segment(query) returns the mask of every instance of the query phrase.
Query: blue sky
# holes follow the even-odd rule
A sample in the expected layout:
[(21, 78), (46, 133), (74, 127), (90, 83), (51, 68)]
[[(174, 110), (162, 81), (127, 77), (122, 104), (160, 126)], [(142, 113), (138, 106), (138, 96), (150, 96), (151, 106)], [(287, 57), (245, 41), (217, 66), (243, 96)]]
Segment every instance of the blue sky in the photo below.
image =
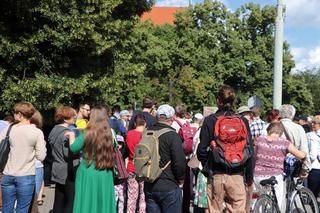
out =
[[(284, 36), (290, 45), (290, 50), (294, 57), (296, 64), (296, 66), (293, 71), (302, 70), (306, 68), (311, 68), (320, 67), (320, 0), (283, 0), (286, 7), (285, 22), (285, 34)], [(258, 3), (262, 5), (268, 4), (273, 5), (277, 5), (277, 0), (218, 0), (224, 2), (232, 11), (238, 8), (242, 5), (251, 2)], [(157, 0), (156, 6), (186, 6), (189, 4), (189, 0)], [(201, 3), (204, 1), (202, 0), (192, 0), (192, 4)]]

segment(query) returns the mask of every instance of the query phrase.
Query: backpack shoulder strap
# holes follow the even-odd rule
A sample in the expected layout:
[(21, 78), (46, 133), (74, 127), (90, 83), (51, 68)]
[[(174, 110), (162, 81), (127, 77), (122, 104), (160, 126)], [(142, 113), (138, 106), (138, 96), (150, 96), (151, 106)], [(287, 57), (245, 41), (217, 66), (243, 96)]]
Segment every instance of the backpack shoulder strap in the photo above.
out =
[(173, 120), (178, 123), (178, 124), (181, 128), (183, 125), (177, 118), (173, 117)]
[[(160, 136), (166, 133), (171, 131), (174, 132), (175, 132), (175, 131), (169, 128), (163, 128), (163, 129), (155, 131), (154, 134), (155, 132), (155, 137), (157, 137), (159, 139)], [(166, 164), (166, 165), (161, 168), (159, 168), (163, 171), (170, 165), (171, 161), (170, 159)], [(157, 143), (157, 146), (159, 146), (159, 143)], [(159, 151), (159, 148), (158, 149)], [(159, 154), (160, 156), (160, 153)]]
[(173, 131), (175, 131), (169, 128), (164, 128), (156, 131), (154, 131), (157, 138), (158, 137), (159, 139), (160, 136), (168, 132)]

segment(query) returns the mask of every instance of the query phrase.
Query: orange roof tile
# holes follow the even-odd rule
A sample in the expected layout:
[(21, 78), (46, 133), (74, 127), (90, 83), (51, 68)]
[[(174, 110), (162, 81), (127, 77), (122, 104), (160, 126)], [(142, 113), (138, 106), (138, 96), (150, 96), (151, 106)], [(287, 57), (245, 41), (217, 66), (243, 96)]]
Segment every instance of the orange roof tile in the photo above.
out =
[(186, 7), (153, 7), (151, 11), (144, 13), (141, 17), (141, 21), (151, 20), (155, 25), (159, 25), (168, 24), (173, 25), (174, 23), (175, 18), (174, 15), (177, 11), (182, 10), (188, 8)]

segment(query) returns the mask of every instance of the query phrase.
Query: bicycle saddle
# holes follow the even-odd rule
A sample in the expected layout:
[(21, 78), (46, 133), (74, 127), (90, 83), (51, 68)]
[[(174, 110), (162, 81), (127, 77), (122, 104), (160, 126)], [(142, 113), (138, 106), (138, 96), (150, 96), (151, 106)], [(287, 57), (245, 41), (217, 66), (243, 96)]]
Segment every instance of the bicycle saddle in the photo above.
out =
[(273, 186), (278, 183), (274, 176), (270, 177), (269, 179), (267, 179), (260, 181), (260, 185), (264, 186), (268, 185), (272, 185)]

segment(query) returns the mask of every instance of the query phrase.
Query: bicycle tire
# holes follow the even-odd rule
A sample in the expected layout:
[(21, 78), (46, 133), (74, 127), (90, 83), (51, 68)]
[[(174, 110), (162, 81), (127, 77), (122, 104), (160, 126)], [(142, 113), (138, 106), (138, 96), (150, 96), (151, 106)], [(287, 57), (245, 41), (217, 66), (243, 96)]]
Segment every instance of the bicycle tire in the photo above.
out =
[(319, 209), (317, 201), (312, 191), (309, 189), (305, 187), (302, 188), (297, 190), (292, 194), (290, 201), (290, 205), (289, 212), (296, 213), (294, 212), (305, 213), (319, 213)]
[(272, 199), (267, 196), (263, 196), (263, 194), (256, 202), (254, 206), (253, 213), (272, 213), (277, 212), (277, 209), (275, 205), (276, 205)]

